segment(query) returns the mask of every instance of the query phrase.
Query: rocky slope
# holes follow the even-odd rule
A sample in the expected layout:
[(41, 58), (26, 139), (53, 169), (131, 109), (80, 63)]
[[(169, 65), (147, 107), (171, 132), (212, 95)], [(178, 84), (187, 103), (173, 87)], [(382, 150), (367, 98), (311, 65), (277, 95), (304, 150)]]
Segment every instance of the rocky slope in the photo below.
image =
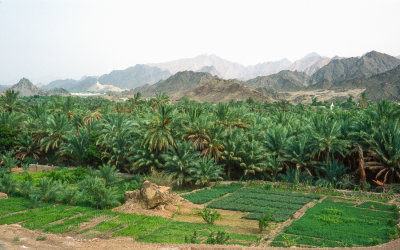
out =
[(341, 82), (352, 79), (358, 78), (365, 79), (375, 74), (379, 74), (392, 69), (399, 65), (400, 65), (400, 60), (392, 56), (374, 51), (372, 51), (360, 57), (356, 57), (341, 59), (333, 59), (325, 66), (312, 75), (312, 79), (314, 83), (318, 83), (326, 80), (330, 82), (335, 85)]
[(52, 95), (70, 95), (69, 92), (64, 89), (60, 88), (45, 90), (46, 89), (41, 89), (33, 84), (31, 81), (26, 78), (22, 78), (18, 83), (10, 87), (11, 90), (18, 91), (20, 97), (39, 95), (43, 96)]
[(179, 72), (173, 75), (166, 80), (162, 80), (157, 83), (153, 85), (147, 85), (136, 88), (131, 92), (135, 93), (140, 92), (143, 96), (148, 97), (156, 96), (158, 93), (162, 92), (170, 95), (177, 92), (191, 89), (201, 84), (209, 81), (216, 78), (209, 73), (204, 72), (182, 71), (184, 72)]
[(313, 52), (298, 60), (292, 63), (288, 69), (292, 71), (298, 71), (303, 72), (309, 75), (313, 74), (321, 68), (326, 65), (330, 62), (330, 58), (326, 57), (323, 57), (318, 54)]
[(172, 95), (172, 99), (177, 100), (181, 100), (184, 96), (188, 97), (192, 100), (203, 102), (209, 102), (213, 103), (224, 102), (228, 102), (232, 100), (242, 100), (244, 101), (250, 97), (257, 101), (273, 101), (272, 98), (255, 90), (245, 86), (240, 82), (236, 80), (226, 80), (218, 78), (215, 78), (194, 88), (176, 93)]
[(247, 86), (254, 88), (271, 88), (278, 91), (295, 91), (303, 89), (310, 85), (310, 77), (306, 73), (294, 71), (285, 70), (278, 73), (267, 76), (260, 76), (253, 79), (249, 80), (244, 83)]

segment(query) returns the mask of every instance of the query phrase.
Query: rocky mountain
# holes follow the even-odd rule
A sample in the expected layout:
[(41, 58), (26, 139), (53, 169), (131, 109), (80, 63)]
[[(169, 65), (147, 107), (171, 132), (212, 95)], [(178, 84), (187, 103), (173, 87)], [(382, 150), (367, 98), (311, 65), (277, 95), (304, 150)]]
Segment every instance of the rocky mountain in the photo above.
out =
[(264, 76), (272, 74), (277, 73), (290, 67), (292, 63), (287, 59), (281, 59), (283, 60), (268, 62), (262, 63), (254, 65), (251, 65), (247, 67), (236, 78), (246, 80), (251, 79), (258, 76)]
[(26, 78), (22, 78), (18, 83), (10, 87), (11, 90), (18, 91), (20, 97), (39, 95), (43, 96), (52, 95), (70, 95), (69, 92), (64, 89), (59, 88), (47, 90), (43, 89), (41, 89), (33, 84), (31, 81)]
[(17, 91), (19, 92), (19, 96), (23, 97), (25, 96), (42, 95), (46, 95), (46, 91), (45, 91), (41, 89), (36, 86), (26, 78), (22, 78), (18, 83), (10, 87), (11, 90)]
[(113, 85), (109, 85), (101, 84), (97, 81), (96, 83), (92, 85), (88, 88), (87, 87), (86, 91), (93, 92), (111, 92), (109, 91), (116, 92), (120, 92), (124, 90)]
[(194, 88), (176, 93), (172, 95), (172, 99), (177, 100), (181, 100), (184, 96), (188, 97), (192, 100), (203, 102), (209, 102), (213, 103), (224, 102), (228, 102), (232, 100), (242, 100), (244, 101), (250, 97), (257, 101), (272, 101), (272, 98), (255, 90), (245, 86), (238, 80), (226, 80), (218, 78), (215, 78)]
[(63, 80), (57, 80), (49, 83), (49, 84), (42, 87), (43, 89), (62, 88), (63, 88), (69, 91), (86, 91), (91, 87), (97, 83), (97, 78), (95, 77), (84, 77), (80, 80), (67, 79)]
[(400, 55), (396, 57), (396, 58), (400, 59)]
[(134, 93), (141, 92), (142, 95), (146, 97), (156, 96), (156, 94), (162, 92), (170, 95), (177, 92), (187, 90), (196, 87), (201, 84), (209, 81), (215, 78), (217, 78), (206, 72), (182, 71), (184, 72), (179, 72), (173, 75), (166, 80), (162, 80), (155, 84), (151, 85), (147, 85), (136, 88), (132, 91), (130, 91)]
[(297, 71), (304, 72), (309, 75), (311, 75), (329, 63), (331, 59), (327, 57), (323, 57), (318, 54), (314, 52), (313, 52), (298, 60), (294, 62), (290, 65), (289, 70), (293, 71)]
[(295, 91), (303, 89), (309, 86), (311, 82), (310, 83), (310, 78), (306, 73), (294, 71), (284, 70), (278, 73), (266, 76), (260, 76), (253, 79), (249, 80), (244, 83), (247, 86), (254, 88), (268, 88), (273, 89), (277, 91)]
[(377, 101), (382, 99), (386, 99), (394, 101), (400, 102), (400, 65), (395, 68), (386, 72), (374, 75), (366, 79), (359, 78), (350, 80), (344, 82), (339, 85), (340, 87), (345, 89), (354, 88), (365, 88), (368, 98), (373, 101)]
[(197, 72), (204, 72), (209, 73), (214, 76), (222, 77), (220, 73), (218, 72), (214, 66), (206, 66), (202, 67), (199, 71), (198, 69)]
[(354, 57), (342, 59), (333, 59), (326, 65), (312, 75), (312, 80), (316, 83), (326, 80), (330, 82), (335, 85), (346, 80), (358, 78), (365, 79), (375, 74), (378, 74), (390, 70), (394, 68), (400, 64), (400, 60), (392, 56), (374, 51), (372, 51), (360, 57)]
[(239, 75), (245, 68), (243, 65), (226, 60), (219, 57), (215, 55), (208, 55), (204, 54), (193, 58), (188, 58), (171, 61), (162, 63), (150, 64), (150, 66), (159, 67), (160, 69), (167, 70), (173, 74), (182, 71), (198, 71), (206, 66), (212, 66), (220, 73), (221, 77), (229, 79), (230, 78), (237, 78)]
[(163, 79), (168, 78), (172, 74), (167, 70), (163, 70), (157, 67), (154, 67), (142, 64), (138, 64), (128, 68), (124, 70), (115, 70), (108, 74), (105, 74), (98, 78), (99, 83), (107, 85), (112, 85), (122, 89), (133, 89), (139, 86), (147, 84), (153, 84)]

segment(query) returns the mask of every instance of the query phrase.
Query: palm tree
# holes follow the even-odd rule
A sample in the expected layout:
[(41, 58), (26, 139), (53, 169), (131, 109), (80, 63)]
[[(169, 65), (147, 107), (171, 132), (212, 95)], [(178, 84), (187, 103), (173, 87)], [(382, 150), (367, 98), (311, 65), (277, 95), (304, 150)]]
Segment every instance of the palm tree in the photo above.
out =
[(241, 129), (235, 129), (233, 130), (229, 130), (223, 141), (223, 150), (221, 154), (221, 158), (222, 160), (225, 164), (227, 168), (227, 175), (229, 179), (231, 176), (231, 172), (232, 168), (240, 166), (241, 162), (242, 162), (241, 153), (243, 144), (245, 140), (245, 138)]
[(341, 126), (339, 122), (332, 119), (330, 119), (326, 116), (323, 117), (315, 116), (311, 128), (312, 143), (311, 144), (314, 148), (313, 154), (319, 153), (317, 154), (325, 153), (325, 160), (327, 165), (329, 162), (330, 154), (338, 153), (343, 156), (348, 151), (347, 148), (350, 144), (349, 140), (342, 139)]
[(161, 151), (168, 150), (169, 146), (176, 148), (175, 140), (172, 133), (171, 124), (173, 120), (175, 111), (173, 105), (158, 105), (157, 113), (146, 132), (144, 134), (143, 141), (143, 145), (151, 150), (160, 152)]
[(400, 180), (400, 125), (398, 120), (396, 121), (387, 123), (387, 122), (381, 120), (381, 124), (373, 128), (373, 132), (372, 135), (364, 134), (365, 141), (369, 144), (370, 148), (369, 149), (373, 154), (380, 162), (366, 162), (365, 164), (366, 168), (374, 170), (379, 170), (375, 178), (377, 178), (383, 175), (384, 176), (383, 183), (387, 182), (389, 175), (391, 184), (396, 175)]
[(188, 181), (187, 179), (189, 175), (188, 170), (193, 166), (195, 161), (199, 159), (199, 152), (195, 152), (193, 144), (184, 142), (179, 142), (176, 149), (171, 146), (171, 147), (168, 153), (162, 155), (165, 162), (164, 167), (166, 168), (166, 172), (172, 174), (176, 181), (177, 185), (181, 186), (186, 184)]
[(257, 172), (263, 172), (267, 169), (268, 165), (265, 159), (266, 159), (266, 153), (265, 149), (260, 142), (259, 142), (253, 138), (250, 139), (245, 141), (243, 145), (243, 148), (241, 152), (241, 157), (242, 161), (240, 165), (244, 170), (244, 174), (247, 175), (248, 173), (252, 173), (253, 175)]
[(195, 185), (206, 186), (210, 181), (215, 180), (219, 180), (223, 178), (221, 178), (222, 172), (222, 167), (216, 163), (214, 161), (212, 158), (203, 157), (199, 160), (195, 162), (193, 167), (189, 168), (190, 178), (190, 180), (194, 181)]
[(88, 110), (86, 114), (82, 119), (82, 124), (87, 124), (88, 126), (88, 135), (90, 138), (91, 130), (91, 124), (93, 120), (95, 120), (97, 121), (101, 119), (102, 115), (99, 111), (95, 111), (93, 112), (89, 110)]
[(46, 153), (50, 149), (54, 150), (58, 148), (65, 139), (65, 134), (70, 130), (71, 126), (68, 119), (67, 115), (63, 114), (58, 114), (54, 115), (51, 115), (47, 117), (47, 122), (46, 120), (44, 131), (47, 135), (46, 137), (45, 137), (40, 141), (41, 145), (41, 149), (45, 151)]
[(292, 136), (294, 137), (289, 138), (285, 154), (288, 161), (295, 164), (296, 165), (296, 169), (300, 169), (305, 170), (311, 175), (311, 173), (307, 166), (310, 164), (311, 159), (313, 155), (311, 150), (309, 137), (305, 135), (299, 135), (298, 137)]
[(35, 159), (39, 159), (40, 149), (40, 147), (36, 141), (34, 141), (32, 136), (28, 133), (25, 133), (21, 135), (23, 136), (19, 136), (16, 141), (16, 149), (15, 156), (17, 159), (24, 160), (27, 156)]
[(83, 130), (82, 129), (80, 133), (70, 133), (66, 134), (65, 138), (65, 142), (61, 144), (59, 154), (64, 157), (66, 157), (74, 162), (79, 165), (83, 165), (88, 156), (87, 153), (89, 146), (89, 139), (88, 130)]
[(19, 92), (17, 91), (12, 90), (14, 89), (7, 89), (5, 93), (0, 99), (2, 104), (6, 110), (10, 113), (12, 113), (18, 105), (18, 101), (17, 103)]

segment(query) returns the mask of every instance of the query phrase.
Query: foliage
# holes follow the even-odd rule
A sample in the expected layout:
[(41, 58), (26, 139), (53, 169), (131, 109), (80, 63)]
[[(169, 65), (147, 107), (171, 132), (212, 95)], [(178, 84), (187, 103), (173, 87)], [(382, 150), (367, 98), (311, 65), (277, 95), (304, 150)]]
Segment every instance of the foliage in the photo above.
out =
[(45, 177), (39, 180), (39, 193), (41, 197), (41, 198), (44, 202), (48, 202), (55, 201), (57, 198), (61, 193), (64, 188), (61, 183), (50, 178)]
[(206, 241), (206, 244), (226, 244), (226, 243), (230, 238), (230, 236), (224, 231), (218, 231), (216, 235), (214, 232), (212, 232), (210, 233)]
[(218, 180), (222, 179), (221, 177), (222, 173), (222, 169), (220, 165), (216, 163), (215, 163), (213, 159), (209, 159), (206, 157), (204, 157), (200, 160), (195, 162), (193, 167), (192, 167), (188, 170), (190, 175), (190, 180), (194, 182), (196, 184), (194, 185), (204, 186), (213, 180)]
[(199, 213), (200, 215), (207, 224), (213, 225), (216, 219), (221, 219), (221, 214), (217, 211), (215, 209), (211, 209), (206, 207), (204, 207), (202, 211)]
[(233, 193), (234, 192), (242, 187), (242, 185), (238, 184), (229, 184), (231, 185), (215, 186), (210, 189), (205, 189), (188, 194), (184, 195), (181, 196), (193, 203), (198, 204), (203, 204), (212, 200), (216, 198), (218, 198), (225, 195), (229, 193)]
[(5, 175), (3, 175), (0, 179), (0, 191), (5, 193), (9, 195), (11, 195), (15, 194), (16, 191), (18, 186), (13, 175), (7, 174)]
[(268, 226), (269, 228), (269, 226), (271, 219), (271, 213), (268, 211), (259, 218), (258, 223), (260, 233), (264, 231)]

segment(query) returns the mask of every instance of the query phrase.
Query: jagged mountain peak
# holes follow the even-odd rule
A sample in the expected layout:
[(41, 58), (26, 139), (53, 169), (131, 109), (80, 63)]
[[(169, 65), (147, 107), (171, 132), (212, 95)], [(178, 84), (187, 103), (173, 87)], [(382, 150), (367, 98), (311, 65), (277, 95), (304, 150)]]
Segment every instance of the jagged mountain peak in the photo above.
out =
[(317, 53), (316, 52), (312, 52), (310, 53), (309, 53), (302, 58), (302, 59), (306, 59), (314, 57), (323, 57), (321, 56)]

